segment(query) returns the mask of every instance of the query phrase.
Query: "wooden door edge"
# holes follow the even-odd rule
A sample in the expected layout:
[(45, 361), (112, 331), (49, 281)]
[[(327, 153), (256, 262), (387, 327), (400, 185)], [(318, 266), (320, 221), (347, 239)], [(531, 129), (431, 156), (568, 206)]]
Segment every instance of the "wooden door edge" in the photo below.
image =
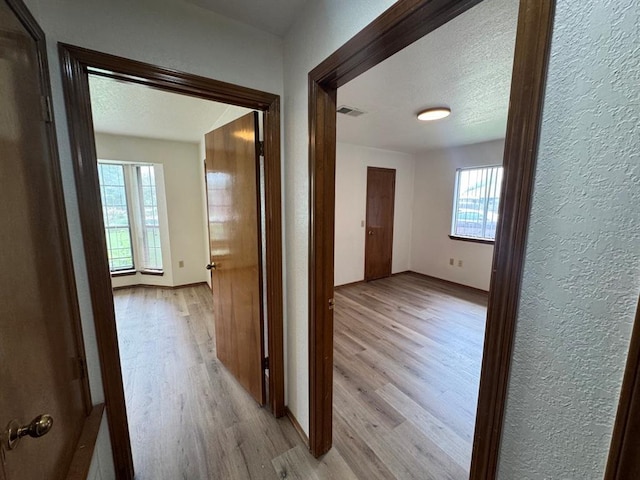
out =
[(625, 480), (630, 478), (630, 472), (640, 473), (640, 462), (637, 449), (640, 432), (640, 413), (639, 409), (640, 403), (640, 298), (639, 298), (626, 364), (618, 408), (614, 425), (604, 480)]
[(555, 0), (521, 0), (519, 10), (503, 165), (505, 176), (499, 210), (500, 220), (496, 234), (487, 311), (487, 316), (472, 455), (470, 478), (474, 480), (495, 478), (497, 474), (499, 455), (516, 323), (518, 313), (537, 160), (537, 156), (555, 9)]
[(91, 411), (86, 418), (72, 458), (71, 464), (66, 479), (69, 480), (86, 480), (91, 466), (96, 445), (105, 408), (104, 403), (92, 407)]
[[(65, 276), (64, 280), (68, 287), (67, 291), (70, 301), (69, 310), (73, 333), (79, 361), (86, 365), (86, 356), (76, 280), (73, 264), (70, 237), (67, 214), (64, 202), (64, 197), (57, 137), (53, 106), (51, 106), (51, 120), (46, 123), (47, 145), (53, 165), (52, 172), (53, 195), (56, 203), (55, 207), (58, 224), (58, 231), (64, 251), (63, 266)], [(22, 0), (6, 0), (7, 4), (34, 39), (40, 60), (38, 67), (42, 93), (51, 100), (52, 96), (46, 38), (45, 34), (25, 4)], [(85, 415), (89, 415), (92, 407), (91, 393), (88, 376), (85, 371), (81, 380), (82, 398)]]
[(284, 374), (283, 275), (282, 269), (283, 259), (282, 254), (283, 248), (281, 188), (280, 101), (280, 96), (273, 96), (267, 108), (264, 112), (263, 132), (264, 151), (265, 225), (266, 283), (267, 319), (267, 339), (269, 355), (269, 403), (272, 414), (278, 418), (285, 415), (285, 385)]
[[(470, 477), (474, 480), (494, 478), (496, 474), (516, 318), (518, 307), (532, 195), (555, 4), (555, 0), (521, 0), (518, 23), (508, 127), (505, 145), (505, 165), (507, 172), (500, 214), (502, 221), (496, 240), (479, 395)], [(331, 99), (339, 87), (480, 2), (480, 0), (400, 0), (309, 73), (310, 238), (309, 243), (309, 336), (310, 451), (317, 457), (327, 452), (332, 445), (332, 369), (333, 363), (332, 312), (325, 303), (333, 296), (333, 279), (334, 217), (325, 210), (330, 199), (325, 198), (335, 181), (325, 173), (335, 168), (335, 110), (331, 112)]]
[(133, 479), (134, 472), (116, 330), (110, 276), (106, 259), (106, 250), (97, 185), (96, 157), (88, 82), (89, 68), (96, 74), (190, 96), (237, 105), (265, 112), (265, 173), (267, 226), (267, 299), (270, 360), (270, 386), (271, 410), (275, 416), (284, 416), (283, 290), (282, 285), (282, 230), (280, 134), (280, 96), (199, 76), (66, 44), (58, 43), (74, 172), (76, 184), (83, 240), (106, 405), (109, 412), (107, 417), (117, 478), (125, 480)]

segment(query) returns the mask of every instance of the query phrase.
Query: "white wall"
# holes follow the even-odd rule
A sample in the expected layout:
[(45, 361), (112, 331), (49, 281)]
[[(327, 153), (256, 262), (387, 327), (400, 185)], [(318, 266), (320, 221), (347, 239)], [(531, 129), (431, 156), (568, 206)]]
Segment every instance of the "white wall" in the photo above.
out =
[[(635, 0), (570, 2), (560, 0), (554, 28), (553, 56), (547, 89), (539, 164), (511, 376), (503, 444), (500, 456), (500, 478), (602, 478), (640, 281), (640, 237), (639, 138), (638, 40), (640, 5)], [(307, 73), (393, 2), (324, 0), (311, 3), (285, 41), (285, 112), (287, 281), (289, 406), (308, 432), (308, 231), (309, 227)]]
[[(25, 0), (26, 4), (47, 35), (48, 50), (63, 183), (87, 357), (87, 363), (93, 402), (98, 403), (104, 400), (82, 240), (60, 75), (57, 46), (59, 41), (184, 71), (281, 95), (283, 87), (282, 62), (282, 39), (201, 9), (185, 2), (170, 0), (109, 0)], [(103, 442), (109, 438), (102, 434)]]
[[(169, 245), (169, 252), (163, 251), (164, 276), (136, 275), (111, 278), (114, 287), (138, 284), (144, 284), (166, 286), (177, 286), (207, 281), (208, 274), (204, 267), (209, 262), (206, 253), (206, 242), (203, 234), (205, 214), (202, 201), (203, 191), (203, 169), (198, 144), (96, 133), (96, 148), (99, 159), (161, 164), (164, 175), (164, 186), (167, 210)], [(184, 267), (179, 266), (180, 261), (184, 261)]]
[[(500, 465), (500, 478), (600, 478), (606, 455), (639, 284), (639, 212), (638, 163), (638, 73), (639, 4), (634, 0), (569, 2), (560, 0), (554, 30), (554, 41), (531, 226)], [(272, 92), (282, 94), (282, 56), (279, 39), (186, 5), (166, 1), (26, 0), (48, 36), (63, 178), (94, 402), (102, 399), (88, 289), (55, 43), (60, 40)], [(285, 209), (287, 391), (290, 408), (308, 433), (308, 252), (309, 212), (307, 73), (392, 4), (393, 0), (320, 0), (309, 3), (284, 42), (284, 56)]]
[(87, 480), (110, 480), (115, 478), (115, 471), (112, 458), (112, 451), (109, 437), (109, 433), (106, 414), (104, 415), (101, 424), (92, 459), (90, 469), (87, 475)]
[(392, 4), (394, 0), (320, 0), (308, 3), (285, 39), (284, 52), (284, 78), (286, 94), (283, 104), (285, 140), (284, 147), (285, 201), (285, 238), (286, 244), (285, 277), (287, 324), (286, 336), (287, 372), (287, 399), (289, 408), (296, 417), (304, 430), (308, 432), (309, 419), (308, 366), (308, 256), (309, 210), (308, 139), (308, 72), (316, 66)]
[(407, 154), (359, 146), (338, 142), (336, 154), (335, 260), (335, 268), (334, 277), (336, 286), (363, 280), (364, 274), (365, 229), (362, 225), (366, 218), (367, 166), (396, 169), (392, 273), (410, 270), (411, 227), (413, 203), (413, 189), (414, 159)]
[[(482, 244), (450, 239), (455, 183), (456, 168), (497, 165), (502, 164), (503, 158), (504, 140), (466, 146), (426, 152), (416, 156), (413, 232), (411, 255), (411, 269), (417, 272), (465, 285), (488, 291), (490, 281), (493, 252), (493, 245)], [(454, 266), (449, 265), (450, 257), (455, 259)], [(458, 267), (458, 260), (462, 260), (462, 267)]]
[(581, 2), (559, 1), (557, 7), (529, 234), (499, 468), (500, 479), (602, 479), (604, 471), (640, 286), (640, 3), (636, 0), (598, 1), (590, 0)]

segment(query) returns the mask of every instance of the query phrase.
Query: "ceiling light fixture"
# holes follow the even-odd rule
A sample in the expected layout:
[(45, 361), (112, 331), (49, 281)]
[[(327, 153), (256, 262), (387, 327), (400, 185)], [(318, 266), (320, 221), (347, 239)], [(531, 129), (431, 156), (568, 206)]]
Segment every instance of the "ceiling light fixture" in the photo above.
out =
[(430, 121), (442, 119), (450, 115), (451, 109), (447, 107), (437, 107), (435, 108), (431, 108), (420, 112), (417, 116), (418, 120), (423, 121)]

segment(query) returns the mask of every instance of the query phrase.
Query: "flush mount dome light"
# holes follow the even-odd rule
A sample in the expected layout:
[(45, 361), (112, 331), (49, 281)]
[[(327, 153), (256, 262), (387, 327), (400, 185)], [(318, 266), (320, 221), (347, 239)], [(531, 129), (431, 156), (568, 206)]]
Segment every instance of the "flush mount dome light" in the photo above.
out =
[(418, 120), (423, 121), (430, 121), (442, 119), (450, 115), (451, 109), (447, 107), (437, 107), (435, 108), (431, 108), (420, 112), (417, 116)]

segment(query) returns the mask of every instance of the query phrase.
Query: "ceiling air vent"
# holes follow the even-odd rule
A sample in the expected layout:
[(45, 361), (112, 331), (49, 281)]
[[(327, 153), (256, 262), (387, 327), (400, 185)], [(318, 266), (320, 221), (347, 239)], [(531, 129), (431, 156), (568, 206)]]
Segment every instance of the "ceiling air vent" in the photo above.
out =
[(343, 114), (346, 115), (353, 117), (357, 117), (366, 113), (362, 111), (350, 106), (342, 105), (337, 109), (337, 113)]

